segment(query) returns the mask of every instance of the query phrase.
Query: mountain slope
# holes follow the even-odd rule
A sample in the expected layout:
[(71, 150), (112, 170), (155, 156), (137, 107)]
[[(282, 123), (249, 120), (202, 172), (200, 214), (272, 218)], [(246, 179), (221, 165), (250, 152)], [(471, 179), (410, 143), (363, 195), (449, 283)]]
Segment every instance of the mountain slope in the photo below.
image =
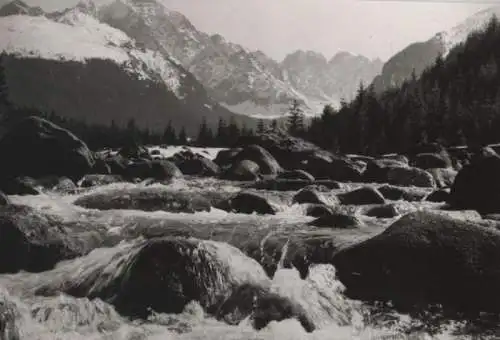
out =
[(447, 31), (438, 33), (427, 41), (415, 43), (410, 45), (395, 55), (384, 64), (381, 74), (374, 79), (373, 84), (377, 92), (381, 92), (389, 88), (399, 86), (405, 80), (410, 78), (414, 68), (417, 76), (421, 74), (424, 69), (432, 65), (440, 54), (445, 56), (452, 48), (459, 44), (464, 42), (468, 35), (472, 32), (482, 28), (493, 15), (500, 16), (500, 6), (478, 12), (461, 23)]
[(196, 132), (202, 116), (206, 116), (208, 123), (214, 127), (220, 117), (227, 119), (233, 117), (251, 124), (248, 118), (236, 116), (210, 99), (202, 85), (189, 73), (168, 56), (139, 47), (124, 33), (98, 21), (76, 8), (48, 19), (42, 16), (13, 15), (0, 18), (0, 50), (8, 54), (4, 61), (8, 89), (11, 100), (18, 106), (29, 106), (94, 123), (110, 124), (113, 119), (117, 124), (124, 124), (133, 118), (139, 126), (162, 130), (171, 119), (175, 127), (185, 126), (191, 134)]
[[(291, 99), (296, 99), (303, 104), (306, 113), (316, 114), (321, 112), (323, 105), (330, 103), (337, 104), (341, 97), (351, 97), (361, 80), (368, 84), (380, 70), (381, 66), (380, 60), (372, 62), (365, 58), (352, 56), (337, 64), (338, 58), (326, 63), (325, 67), (312, 72), (308, 59), (303, 63), (294, 61), (293, 54), (282, 63), (276, 62), (260, 51), (251, 51), (239, 45), (227, 41), (219, 34), (211, 35), (201, 32), (182, 14), (168, 9), (158, 0), (114, 0), (110, 3), (98, 6), (89, 0), (80, 2), (78, 7), (85, 12), (114, 27), (121, 30), (145, 47), (173, 57), (187, 70), (191, 72), (206, 88), (210, 96), (232, 111), (248, 115), (267, 116), (280, 116), (287, 112)], [(310, 79), (320, 77), (320, 82)]]

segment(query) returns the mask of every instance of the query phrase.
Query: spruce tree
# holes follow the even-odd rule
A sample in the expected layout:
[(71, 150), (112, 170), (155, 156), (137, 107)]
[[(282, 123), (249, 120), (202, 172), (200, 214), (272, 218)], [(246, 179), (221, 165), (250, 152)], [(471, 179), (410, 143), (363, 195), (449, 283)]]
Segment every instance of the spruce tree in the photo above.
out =
[(178, 141), (179, 145), (187, 145), (188, 141), (187, 135), (185, 129), (184, 125), (181, 129), (180, 133), (179, 131)]
[(302, 134), (304, 130), (304, 114), (302, 109), (298, 100), (294, 99), (290, 107), (289, 111), (288, 126), (288, 130), (290, 134), (294, 136), (298, 136)]
[(227, 144), (227, 128), (226, 123), (224, 119), (220, 118), (218, 124), (217, 133), (215, 138), (216, 142), (216, 146), (226, 146)]

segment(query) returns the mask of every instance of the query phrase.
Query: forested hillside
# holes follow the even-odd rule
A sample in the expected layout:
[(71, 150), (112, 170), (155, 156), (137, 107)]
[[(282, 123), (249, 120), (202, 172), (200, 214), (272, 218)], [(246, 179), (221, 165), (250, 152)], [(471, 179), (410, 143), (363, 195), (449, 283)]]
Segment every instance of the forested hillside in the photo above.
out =
[(414, 76), (399, 87), (377, 95), (372, 87), (366, 88), (360, 87), (355, 99), (349, 103), (343, 103), (338, 111), (326, 106), (321, 117), (314, 120), (308, 132), (308, 138), (321, 146), (347, 153), (366, 153), (373, 154), (391, 152), (405, 152), (416, 144), (428, 142), (439, 142), (445, 145), (475, 145), (500, 142), (500, 76), (499, 72), (500, 58), (500, 23), (495, 16), (483, 30), (470, 34), (467, 40), (453, 49), (446, 58), (438, 57), (434, 65), (424, 71), (418, 79)]

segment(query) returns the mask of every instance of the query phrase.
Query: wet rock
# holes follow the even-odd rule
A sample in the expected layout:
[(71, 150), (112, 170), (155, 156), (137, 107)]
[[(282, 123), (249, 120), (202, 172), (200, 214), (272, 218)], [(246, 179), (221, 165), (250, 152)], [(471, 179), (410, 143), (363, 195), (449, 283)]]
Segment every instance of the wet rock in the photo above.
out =
[(187, 238), (166, 237), (153, 239), (106, 250), (98, 250), (84, 258), (65, 264), (58, 272), (65, 271), (67, 275), (59, 275), (50, 272), (46, 274), (52, 278), (35, 290), (38, 295), (52, 295), (62, 291), (77, 297), (99, 298), (114, 305), (121, 315), (146, 319), (153, 311), (159, 313), (180, 313), (190, 301), (197, 301), (206, 310), (216, 310), (231, 294), (236, 287), (247, 283), (255, 285), (269, 285), (269, 279), (260, 265), (237, 249), (225, 243)]
[(434, 180), (435, 181), (438, 188), (444, 188), (451, 187), (456, 177), (458, 172), (455, 170), (451, 168), (435, 168), (433, 169), (428, 169), (427, 171), (433, 176)]
[(308, 204), (306, 208), (306, 216), (316, 217), (318, 218), (319, 217), (328, 216), (333, 214), (333, 210), (328, 205), (322, 204)]
[(365, 213), (367, 216), (381, 218), (392, 218), (397, 216), (400, 215), (400, 212), (397, 205), (395, 204), (384, 204), (386, 205), (382, 205), (369, 208), (367, 212)]
[(356, 228), (360, 227), (364, 225), (362, 221), (358, 218), (356, 216), (338, 213), (333, 212), (332, 214), (322, 216), (307, 224), (309, 225), (324, 228), (336, 228), (334, 229)]
[(142, 146), (135, 144), (130, 144), (130, 145), (123, 147), (118, 151), (117, 155), (118, 155), (126, 159), (151, 159), (151, 157), (149, 151), (143, 146)]
[(315, 180), (314, 176), (303, 170), (293, 170), (291, 171), (286, 171), (278, 175), (277, 179), (280, 180), (294, 180), (311, 181), (311, 182)]
[(160, 150), (156, 149), (152, 150), (150, 152), (151, 157), (152, 156), (156, 156), (161, 155)]
[(428, 195), (428, 191), (418, 188), (413, 187), (413, 188), (400, 187), (389, 185), (384, 185), (379, 187), (378, 188), (379, 192), (387, 199), (392, 200), (403, 200), (411, 202), (421, 201)]
[(128, 165), (126, 169), (126, 178), (130, 179), (139, 178), (141, 179), (152, 178), (159, 181), (163, 181), (170, 180), (174, 178), (182, 178), (182, 173), (177, 166), (173, 163), (169, 161), (163, 160), (156, 160), (152, 161), (146, 160), (139, 160)]
[(219, 167), (224, 168), (228, 168), (232, 166), (234, 157), (239, 154), (242, 150), (242, 148), (236, 148), (232, 149), (222, 150), (218, 152), (214, 161)]
[(338, 195), (340, 202), (345, 205), (354, 205), (377, 204), (381, 204), (385, 203), (384, 197), (377, 189), (370, 187), (364, 187), (345, 193)]
[(0, 339), (5, 340), (18, 340), (22, 339), (21, 334), (18, 327), (18, 323), (22, 316), (16, 304), (12, 299), (8, 293), (2, 288), (0, 291)]
[(452, 218), (432, 212), (415, 212), (401, 218), (382, 233), (368, 240), (338, 252), (333, 258), (333, 264), (336, 268), (340, 280), (347, 288), (346, 293), (350, 298), (372, 301), (391, 301), (397, 306), (404, 308), (424, 307), (428, 304), (438, 303), (447, 308), (452, 308), (464, 312), (500, 311), (500, 297), (497, 293), (500, 282), (500, 247), (500, 232), (492, 228), (479, 227), (476, 223)]
[(182, 212), (187, 213), (193, 213), (199, 211), (209, 211), (211, 207), (217, 205), (225, 199), (226, 194), (213, 192), (179, 191), (170, 190), (159, 187), (133, 187), (135, 188), (116, 189), (112, 189), (89, 193), (77, 199), (73, 204), (90, 209), (108, 210), (119, 209), (129, 209), (147, 211), (164, 211), (178, 213)]
[(111, 174), (111, 169), (109, 165), (107, 164), (105, 159), (100, 156), (96, 155), (95, 156), (95, 163), (93, 167), (91, 172), (97, 174)]
[(122, 176), (118, 175), (95, 174), (90, 174), (84, 176), (80, 183), (80, 186), (84, 188), (106, 185), (115, 183), (124, 182), (126, 182), (125, 181)]
[(127, 174), (127, 169), (128, 165), (130, 162), (125, 158), (120, 155), (117, 155), (112, 157), (105, 160), (106, 165), (110, 168), (110, 173), (116, 175), (126, 176)]
[(431, 202), (445, 202), (448, 200), (450, 191), (445, 189), (441, 189), (434, 191), (428, 196), (427, 196), (425, 200)]
[(218, 205), (217, 207), (224, 210), (231, 211), (237, 213), (250, 214), (254, 213), (261, 214), (269, 214), (273, 215), (278, 211), (274, 206), (270, 204), (266, 198), (256, 193), (250, 192), (240, 192), (228, 200)]
[(361, 175), (365, 169), (364, 165), (357, 164), (356, 162), (345, 157), (336, 156), (328, 152), (321, 150), (308, 154), (302, 155), (303, 159), (299, 167), (299, 168), (308, 172), (316, 178), (319, 179), (329, 179), (337, 181), (352, 182), (360, 181)]
[(60, 261), (83, 255), (92, 249), (103, 244), (103, 237), (104, 231), (98, 226), (82, 224), (66, 224), (54, 217), (42, 214), (28, 207), (11, 205), (0, 207), (0, 273), (13, 273), (23, 270), (30, 272), (41, 272), (52, 268)]
[(276, 175), (284, 171), (276, 159), (266, 150), (260, 146), (256, 145), (245, 146), (234, 158), (233, 161), (235, 163), (245, 160), (249, 160), (255, 162), (259, 166), (261, 174), (266, 175)]
[(434, 179), (430, 173), (424, 170), (412, 167), (405, 168), (399, 167), (389, 168), (388, 175), (388, 183), (390, 184), (402, 186), (430, 187), (435, 187), (436, 185)]
[(399, 162), (400, 163), (408, 165), (409, 163), (409, 161), (407, 157), (403, 155), (395, 154), (385, 154), (387, 155), (382, 155), (380, 159), (394, 160)]
[(379, 159), (368, 162), (366, 169), (363, 175), (363, 181), (366, 182), (385, 183), (389, 182), (389, 173), (390, 169), (395, 168), (408, 168), (407, 164), (393, 159)]
[(426, 170), (433, 168), (447, 168), (452, 166), (451, 158), (447, 152), (443, 152), (439, 153), (423, 153), (416, 155), (415, 160), (414, 158), (415, 167)]
[(0, 190), (0, 206), (6, 206), (11, 204), (11, 202), (9, 198), (2, 192)]
[[(295, 191), (303, 189), (311, 186), (315, 186), (315, 190), (327, 192), (333, 189), (338, 189), (343, 188), (339, 182), (330, 180), (317, 180), (312, 182), (308, 180), (291, 180), (273, 179), (268, 180), (264, 180), (253, 183), (250, 187), (257, 189), (263, 190), (282, 191)], [(318, 189), (321, 187), (322, 189)]]
[(219, 166), (209, 159), (201, 156), (194, 159), (189, 159), (182, 162), (178, 165), (179, 168), (184, 175), (192, 175), (197, 176), (212, 177), (220, 175), (220, 170)]
[(259, 330), (265, 327), (272, 321), (281, 321), (287, 319), (297, 319), (307, 332), (312, 332), (316, 328), (312, 320), (301, 306), (293, 302), (289, 299), (270, 292), (267, 288), (248, 284), (246, 284), (237, 288), (233, 293), (222, 305), (216, 313), (217, 318), (235, 326), (248, 317), (253, 321), (253, 327)]
[(500, 157), (496, 156), (490, 156), (476, 160), (459, 171), (452, 186), (448, 202), (452, 206), (457, 209), (473, 209), (478, 211), (483, 214), (496, 213), (500, 212), (500, 178), (498, 175), (500, 172)]
[(47, 190), (62, 193), (69, 194), (76, 193), (77, 187), (75, 183), (70, 179), (66, 177), (62, 177), (48, 176), (50, 177), (45, 177), (35, 181), (37, 184)]
[(339, 202), (335, 199), (337, 198), (329, 199), (321, 193), (313, 189), (308, 187), (301, 190), (293, 197), (292, 202), (298, 204), (311, 203), (318, 204), (331, 205)]
[(223, 179), (239, 181), (254, 181), (258, 179), (260, 174), (260, 168), (258, 164), (252, 161), (248, 160), (244, 160), (234, 165), (225, 172), (222, 176)]
[(21, 176), (29, 176), (35, 178), (47, 176), (66, 176), (74, 180), (78, 180), (92, 169), (94, 162), (93, 155), (84, 142), (68, 131), (48, 121), (38, 117), (29, 117), (24, 119), (4, 134), (0, 142), (0, 151), (3, 161), (0, 173), (3, 178), (13, 178)]
[(0, 188), (5, 194), (10, 195), (37, 195), (41, 192), (37, 188), (36, 182), (34, 179), (27, 177), (18, 177), (16, 178), (0, 178)]

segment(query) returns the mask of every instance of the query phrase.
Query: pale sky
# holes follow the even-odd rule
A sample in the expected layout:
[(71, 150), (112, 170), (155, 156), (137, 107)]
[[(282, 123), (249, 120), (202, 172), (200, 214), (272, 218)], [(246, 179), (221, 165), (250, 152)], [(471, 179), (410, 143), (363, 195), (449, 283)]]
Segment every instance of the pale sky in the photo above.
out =
[[(253, 50), (259, 49), (276, 60), (281, 60), (287, 54), (299, 49), (317, 51), (330, 58), (339, 51), (347, 51), (373, 58), (379, 57), (384, 61), (397, 52), (413, 42), (426, 40), (438, 32), (450, 28), (467, 17), (483, 9), (500, 4), (500, 1), (423, 1), (411, 0), (389, 1), (365, 0), (158, 0), (164, 2), (167, 7), (182, 13), (200, 30), (211, 34), (219, 33), (228, 40), (242, 45)], [(47, 10), (59, 9), (71, 6), (79, 0), (25, 0), (27, 4), (38, 5)], [(10, 0), (0, 0), (1, 4)]]

